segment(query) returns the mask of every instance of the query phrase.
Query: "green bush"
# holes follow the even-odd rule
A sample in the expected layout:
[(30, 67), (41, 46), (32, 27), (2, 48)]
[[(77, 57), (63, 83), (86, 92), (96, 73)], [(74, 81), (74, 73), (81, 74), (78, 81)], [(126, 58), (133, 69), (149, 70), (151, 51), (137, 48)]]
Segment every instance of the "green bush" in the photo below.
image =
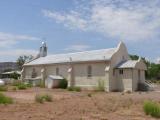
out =
[(74, 91), (74, 88), (72, 87), (68, 87), (67, 90), (70, 91)]
[(32, 83), (28, 83), (26, 84), (20, 81), (16, 80), (15, 80), (12, 85), (16, 87), (16, 89), (24, 90), (25, 89), (33, 87)]
[(20, 90), (22, 90), (27, 89), (27, 85), (23, 83), (20, 84), (16, 87)]
[(68, 87), (68, 89), (67, 87), (68, 91), (75, 91), (80, 92), (81, 90), (81, 88), (79, 87)]
[(74, 87), (74, 91), (80, 92), (81, 90), (81, 88), (79, 87)]
[(13, 103), (13, 99), (4, 95), (5, 94), (0, 93), (0, 104), (9, 104)]
[(42, 95), (37, 94), (35, 97), (35, 101), (39, 103), (44, 103), (44, 99)]
[(52, 96), (47, 94), (42, 97), (48, 102), (52, 102)]
[(66, 89), (68, 85), (68, 81), (66, 79), (62, 79), (61, 81), (60, 79), (59, 88)]
[(4, 85), (0, 86), (0, 91), (8, 91), (8, 87)]
[(29, 88), (33, 87), (33, 84), (32, 83), (28, 83), (25, 85)]
[(92, 94), (90, 93), (87, 94), (88, 97), (92, 97)]
[(52, 102), (53, 98), (52, 100), (52, 96), (47, 94), (43, 95), (37, 94), (35, 97), (35, 101), (39, 103), (44, 103), (45, 101), (50, 102)]
[(145, 115), (151, 115), (153, 117), (160, 118), (160, 104), (159, 104), (155, 102), (149, 101), (145, 101), (147, 102), (144, 102), (143, 108), (145, 113), (147, 114)]

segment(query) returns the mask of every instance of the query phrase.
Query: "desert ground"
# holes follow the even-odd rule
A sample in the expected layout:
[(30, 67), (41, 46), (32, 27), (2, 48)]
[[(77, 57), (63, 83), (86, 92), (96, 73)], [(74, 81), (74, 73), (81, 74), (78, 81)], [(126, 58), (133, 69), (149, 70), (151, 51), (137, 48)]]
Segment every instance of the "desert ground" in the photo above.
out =
[[(26, 90), (10, 91), (4, 92), (4, 94), (13, 98), (14, 99), (14, 103), (10, 105), (0, 105), (0, 120), (154, 120), (156, 119), (146, 115), (143, 111), (143, 102), (146, 100), (152, 100), (160, 102), (160, 93), (159, 91), (145, 92), (123, 93), (119, 92), (109, 92), (111, 93), (103, 92), (83, 91), (79, 92), (75, 92), (59, 89), (32, 88)], [(35, 95), (41, 93), (45, 93), (49, 94), (53, 97), (53, 101), (51, 102), (46, 102), (42, 104), (38, 103), (35, 102)]]

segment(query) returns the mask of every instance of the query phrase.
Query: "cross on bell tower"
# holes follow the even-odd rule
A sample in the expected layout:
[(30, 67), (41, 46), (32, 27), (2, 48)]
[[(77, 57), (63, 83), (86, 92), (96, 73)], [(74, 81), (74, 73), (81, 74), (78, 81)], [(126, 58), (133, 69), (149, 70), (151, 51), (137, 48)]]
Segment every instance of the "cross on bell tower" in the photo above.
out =
[(46, 57), (47, 55), (47, 47), (46, 42), (42, 42), (42, 44), (40, 48), (40, 57)]

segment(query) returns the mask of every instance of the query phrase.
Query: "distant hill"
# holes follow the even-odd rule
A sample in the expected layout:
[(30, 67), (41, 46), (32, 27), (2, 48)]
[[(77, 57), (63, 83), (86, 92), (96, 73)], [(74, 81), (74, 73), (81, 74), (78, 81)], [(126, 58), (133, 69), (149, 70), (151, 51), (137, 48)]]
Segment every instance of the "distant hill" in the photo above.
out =
[(0, 62), (0, 73), (9, 71), (14, 70), (18, 70), (18, 66), (16, 62)]

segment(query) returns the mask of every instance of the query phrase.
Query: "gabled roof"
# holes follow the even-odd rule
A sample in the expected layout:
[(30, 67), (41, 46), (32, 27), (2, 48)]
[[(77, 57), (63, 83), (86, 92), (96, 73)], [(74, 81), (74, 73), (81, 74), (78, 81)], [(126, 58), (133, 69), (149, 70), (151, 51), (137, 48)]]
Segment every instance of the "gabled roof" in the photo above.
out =
[(73, 53), (61, 54), (49, 55), (45, 57), (41, 57), (26, 64), (23, 65), (25, 66), (39, 65), (50, 64), (59, 63), (76, 62), (93, 61), (110, 60), (112, 56), (116, 51), (117, 48), (111, 48), (109, 49), (94, 50), (90, 51), (79, 52)]
[(130, 60), (122, 62), (115, 67), (117, 68), (135, 68), (138, 61), (136, 60)]

